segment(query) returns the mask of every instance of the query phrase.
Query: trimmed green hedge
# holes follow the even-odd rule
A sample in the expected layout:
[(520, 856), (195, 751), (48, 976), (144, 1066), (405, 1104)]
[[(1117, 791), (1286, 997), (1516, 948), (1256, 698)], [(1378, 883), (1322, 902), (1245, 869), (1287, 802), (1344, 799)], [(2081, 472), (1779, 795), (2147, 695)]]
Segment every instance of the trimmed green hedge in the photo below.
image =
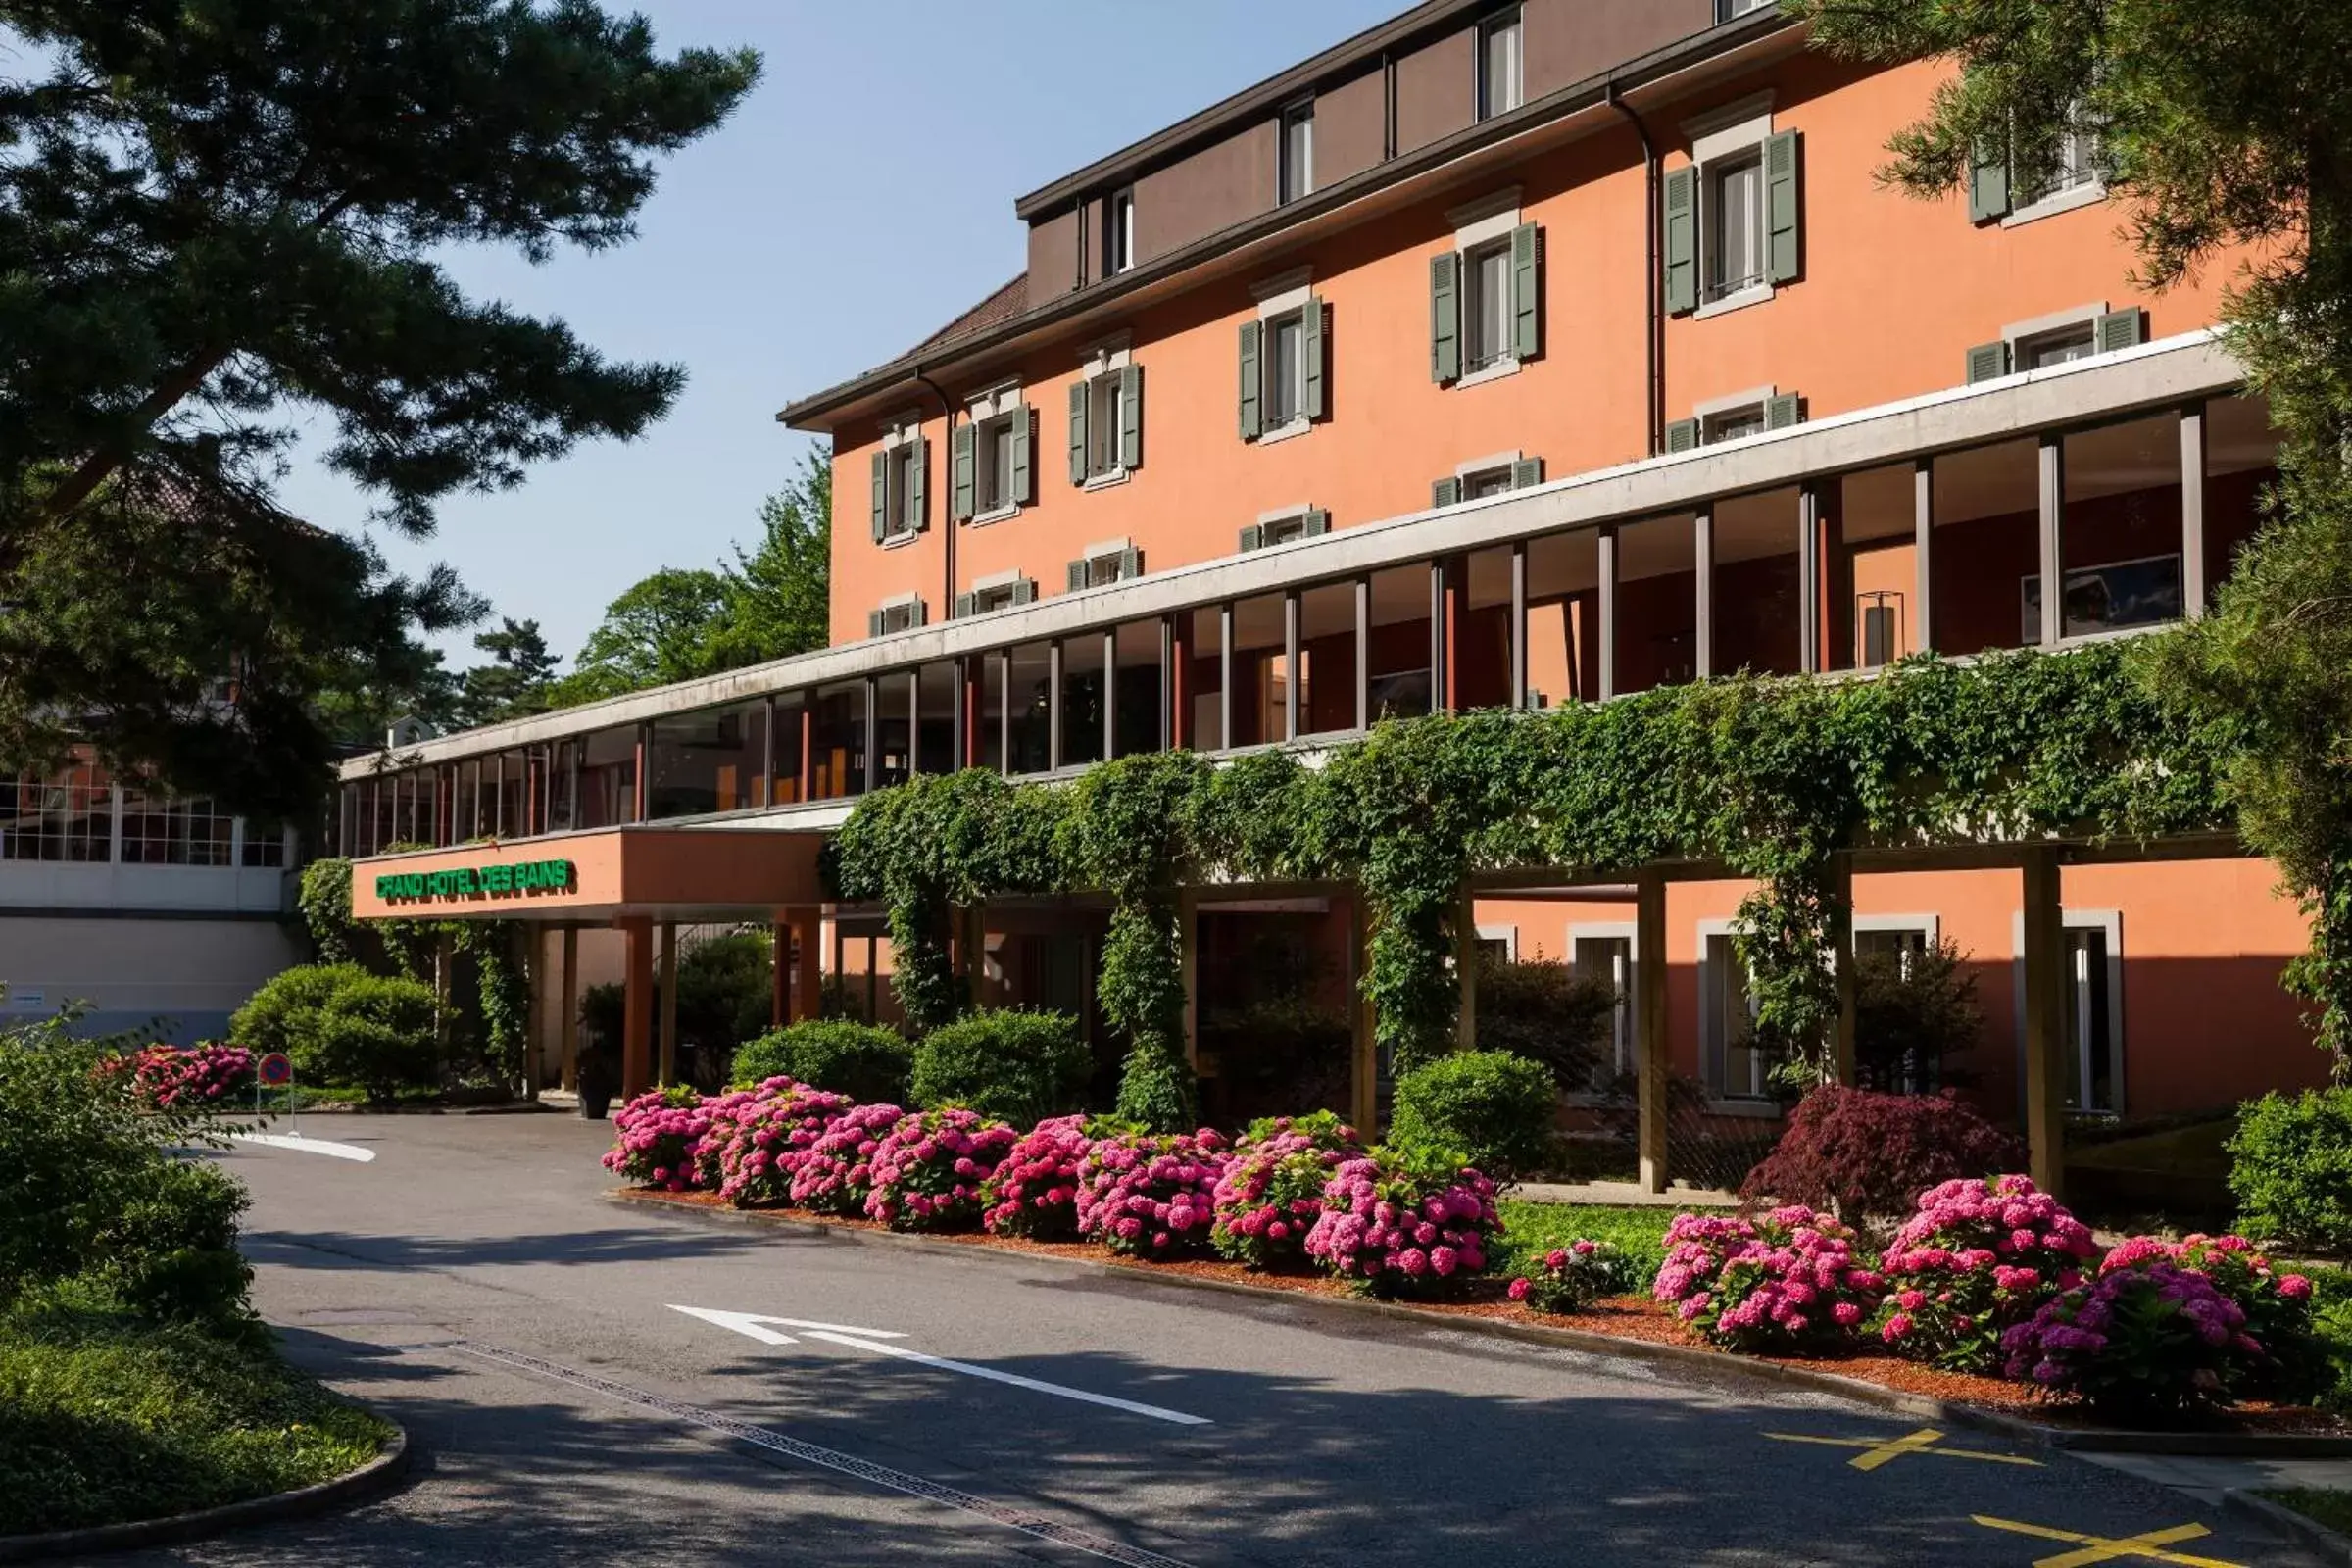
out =
[(2352, 1253), (2352, 1089), (2337, 1088), (2290, 1097), (2275, 1093), (2242, 1106), (2238, 1130), (2228, 1146), (2233, 1160), (2229, 1182), (2241, 1210), (2241, 1229), (2265, 1239), (2345, 1254)]
[(1558, 1092), (1551, 1070), (1543, 1063), (1508, 1052), (1464, 1052), (1439, 1057), (1397, 1079), (1388, 1143), (1418, 1154), (1449, 1154), (1500, 1181), (1542, 1165), (1548, 1151)]
[(908, 1042), (894, 1029), (844, 1019), (805, 1020), (742, 1044), (735, 1054), (729, 1077), (739, 1085), (752, 1085), (779, 1075), (844, 1095), (862, 1103), (906, 1104), (914, 1053)]
[(1021, 1127), (1078, 1110), (1092, 1070), (1091, 1055), (1072, 1018), (1056, 1012), (1021, 1009), (981, 1010), (931, 1032), (915, 1047), (910, 1092), (914, 1104), (926, 1109), (957, 1104)]

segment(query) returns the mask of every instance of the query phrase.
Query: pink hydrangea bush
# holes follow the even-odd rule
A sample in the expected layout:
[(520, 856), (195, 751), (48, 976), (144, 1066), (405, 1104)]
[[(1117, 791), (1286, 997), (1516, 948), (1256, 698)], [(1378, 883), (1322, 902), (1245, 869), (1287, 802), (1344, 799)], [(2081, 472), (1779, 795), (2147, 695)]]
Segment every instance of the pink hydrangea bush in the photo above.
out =
[(1507, 1297), (1544, 1314), (1566, 1314), (1580, 1309), (1603, 1298), (1621, 1293), (1626, 1288), (1625, 1261), (1621, 1253), (1608, 1244), (1591, 1239), (1580, 1239), (1546, 1252), (1531, 1275), (1514, 1278), (1506, 1289)]
[(2010, 1329), (2031, 1318), (2055, 1296), (2079, 1283), (2097, 1250), (2089, 1229), (2023, 1174), (1948, 1181), (1922, 1193), (1917, 1212), (1898, 1231), (1882, 1257), (1887, 1295), (1873, 1328), (1886, 1345), (1903, 1356), (1954, 1370), (1992, 1374), (2004, 1361), (2003, 1338)]
[(788, 1205), (799, 1201), (797, 1189), (804, 1165), (836, 1119), (854, 1108), (847, 1098), (779, 1076), (765, 1081), (745, 1100), (730, 1104), (723, 1130), (714, 1124), (712, 1137), (724, 1136), (717, 1154), (719, 1195), (738, 1207)]
[(1207, 1245), (1214, 1216), (1214, 1191), (1227, 1159), (1224, 1139), (1211, 1129), (1189, 1134), (1165, 1135), (1126, 1132), (1094, 1141), (1080, 1162), (1076, 1205), (1079, 1234), (1102, 1242), (1116, 1252), (1158, 1259), (1198, 1252)]
[(906, 1114), (880, 1139), (870, 1160), (871, 1188), (863, 1204), (868, 1217), (905, 1231), (950, 1231), (976, 1228), (980, 1218), (983, 1186), (1006, 1157), (1017, 1136), (1010, 1124), (987, 1120), (969, 1109), (954, 1108)]
[(2181, 1415), (2225, 1402), (2232, 1381), (2265, 1352), (2245, 1329), (2245, 1314), (2203, 1274), (2169, 1261), (2149, 1259), (2105, 1273), (2059, 1295), (2003, 1337), (2007, 1375), (2055, 1396), (2079, 1398), (2106, 1414), (2140, 1420)]
[(244, 1047), (208, 1043), (185, 1049), (158, 1043), (126, 1055), (110, 1058), (101, 1070), (111, 1077), (126, 1077), (130, 1093), (142, 1102), (161, 1110), (185, 1110), (210, 1106), (252, 1085), (254, 1054)]
[(1878, 1302), (1883, 1278), (1853, 1258), (1854, 1233), (1833, 1217), (1791, 1204), (1755, 1219), (1725, 1215), (1681, 1214), (1668, 1226), (1666, 1257), (1653, 1284), (1653, 1298), (1674, 1307), (1678, 1318), (1719, 1345), (1751, 1351), (1788, 1353), (1835, 1349), (1854, 1341)]
[(1014, 1140), (1005, 1156), (982, 1188), (983, 1227), (992, 1234), (1054, 1241), (1073, 1239), (1078, 1233), (1077, 1205), (1080, 1166), (1092, 1143), (1088, 1120), (1080, 1114), (1048, 1119)]
[(2131, 1237), (2109, 1251), (2101, 1264), (2101, 1274), (2170, 1263), (2201, 1274), (2243, 1314), (2245, 1335), (2261, 1348), (2232, 1368), (2230, 1393), (2238, 1396), (2296, 1400), (2312, 1397), (2328, 1384), (2328, 1356), (2313, 1326), (2313, 1283), (2304, 1275), (2278, 1272), (2262, 1250), (2243, 1236), (2195, 1234), (2177, 1244), (2150, 1237)]
[(822, 1213), (852, 1217), (861, 1213), (872, 1186), (872, 1161), (883, 1138), (907, 1114), (898, 1106), (886, 1104), (849, 1105), (846, 1099), (793, 1161), (787, 1198), (790, 1204)]
[(1443, 1293), (1483, 1272), (1502, 1227), (1494, 1201), (1494, 1183), (1473, 1168), (1450, 1169), (1409, 1159), (1384, 1148), (1340, 1163), (1323, 1189), (1323, 1210), (1306, 1237), (1304, 1251), (1338, 1277), (1358, 1283), (1378, 1295)]
[(1354, 1130), (1328, 1111), (1304, 1117), (1272, 1118), (1253, 1125), (1238, 1142), (1214, 1192), (1215, 1217), (1210, 1240), (1221, 1256), (1256, 1269), (1278, 1268), (1303, 1259), (1305, 1239), (1323, 1210), (1323, 1191), (1340, 1163), (1363, 1154)]
[(709, 1125), (694, 1152), (694, 1186), (701, 1190), (718, 1192), (724, 1183), (723, 1156), (743, 1117), (767, 1097), (781, 1093), (795, 1086), (792, 1079), (776, 1076), (758, 1085), (733, 1089), (705, 1099), (701, 1107)]
[(699, 1184), (698, 1153), (712, 1121), (700, 1094), (688, 1085), (649, 1091), (628, 1101), (612, 1116), (616, 1144), (602, 1156), (602, 1166), (634, 1185), (681, 1193)]

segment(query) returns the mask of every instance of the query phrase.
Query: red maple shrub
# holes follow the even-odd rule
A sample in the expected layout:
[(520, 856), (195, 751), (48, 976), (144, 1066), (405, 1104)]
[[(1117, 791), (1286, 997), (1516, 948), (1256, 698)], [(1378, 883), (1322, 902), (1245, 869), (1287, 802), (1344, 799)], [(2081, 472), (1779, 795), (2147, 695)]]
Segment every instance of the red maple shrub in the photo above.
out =
[(1853, 1224), (1910, 1214), (1924, 1191), (1951, 1180), (2021, 1168), (2025, 1154), (2014, 1140), (1949, 1092), (1912, 1097), (1826, 1084), (1808, 1091), (1789, 1114), (1784, 1134), (1772, 1152), (1749, 1171), (1740, 1190), (1742, 1197), (1830, 1209)]

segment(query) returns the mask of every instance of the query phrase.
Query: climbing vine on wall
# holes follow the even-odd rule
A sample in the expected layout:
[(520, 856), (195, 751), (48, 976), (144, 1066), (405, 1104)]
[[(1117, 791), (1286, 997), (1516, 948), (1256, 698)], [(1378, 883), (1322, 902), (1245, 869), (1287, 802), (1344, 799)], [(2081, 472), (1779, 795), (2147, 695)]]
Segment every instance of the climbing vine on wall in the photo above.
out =
[[(866, 797), (844, 828), (833, 862), (845, 897), (885, 899), (919, 950), (955, 904), (1014, 892), (1084, 891), (1108, 895), (1114, 906), (1101, 986), (1105, 1013), (1131, 1049), (1121, 1106), (1166, 1126), (1189, 1114), (1190, 1075), (1180, 1074), (1182, 1004), (1176, 890), (1210, 881), (1350, 880), (1363, 889), (1373, 922), (1364, 984), (1380, 1041), (1404, 1068), (1449, 1047), (1459, 993), (1453, 966), (1465, 880), (1482, 873), (1551, 870), (1570, 876), (1623, 875), (1663, 862), (1694, 862), (1755, 881), (1735, 925), (1757, 1004), (1759, 1035), (1797, 1075), (1818, 1071), (1837, 1006), (1831, 937), (1841, 918), (1832, 873), (1839, 851), (2073, 837), (2135, 839), (2227, 826), (2221, 776), (2234, 737), (2159, 711), (2131, 674), (2129, 646), (2103, 643), (2061, 655), (1991, 653), (1967, 665), (1915, 660), (1871, 678), (1837, 683), (1741, 677), (1535, 713), (1489, 710), (1384, 724), (1309, 768), (1288, 753), (1256, 753), (1222, 767), (1185, 753), (1134, 758), (1094, 769), (1070, 786), (1011, 785), (988, 771), (917, 781)], [(901, 993), (935, 1010), (932, 958), (900, 949)]]

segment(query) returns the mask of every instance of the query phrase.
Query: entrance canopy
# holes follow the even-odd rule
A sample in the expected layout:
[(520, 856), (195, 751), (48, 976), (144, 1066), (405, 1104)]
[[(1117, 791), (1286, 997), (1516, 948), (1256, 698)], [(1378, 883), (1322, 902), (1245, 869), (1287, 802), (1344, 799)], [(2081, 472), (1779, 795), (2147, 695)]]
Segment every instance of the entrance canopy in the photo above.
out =
[(675, 922), (772, 921), (786, 907), (813, 906), (823, 901), (816, 862), (822, 835), (760, 829), (685, 828), (640, 825), (534, 838), (520, 845), (479, 844), (363, 858), (353, 864), (352, 907), (355, 918), (518, 919), (567, 924), (601, 924), (633, 917)]

